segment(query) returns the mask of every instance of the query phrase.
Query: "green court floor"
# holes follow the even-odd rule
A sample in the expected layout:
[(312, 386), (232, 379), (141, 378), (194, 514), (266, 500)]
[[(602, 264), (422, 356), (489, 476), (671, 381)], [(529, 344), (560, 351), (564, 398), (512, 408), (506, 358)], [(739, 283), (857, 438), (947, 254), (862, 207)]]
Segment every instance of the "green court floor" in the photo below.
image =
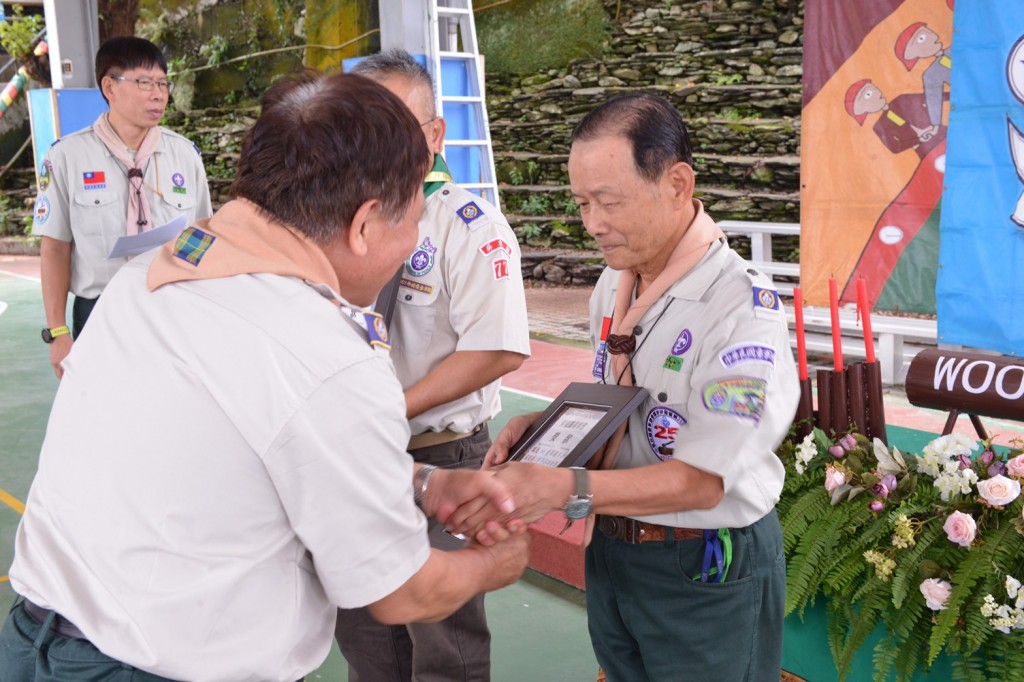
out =
[[(44, 323), (39, 282), (0, 273), (0, 615), (5, 616), (16, 596), (6, 576), (13, 557), (14, 535), (36, 466), (50, 408), (58, 383), (48, 364), (48, 353), (38, 334)], [(595, 680), (597, 668), (587, 633), (584, 596), (580, 590), (529, 570), (517, 584), (488, 595), (486, 604), (492, 633), (493, 679), (497, 682), (516, 680), (583, 682)], [(519, 394), (503, 391), (504, 410), (491, 426), (495, 434), (511, 415), (541, 408), (545, 402)], [(326, 662), (306, 678), (311, 681), (348, 682), (345, 663), (335, 644)]]

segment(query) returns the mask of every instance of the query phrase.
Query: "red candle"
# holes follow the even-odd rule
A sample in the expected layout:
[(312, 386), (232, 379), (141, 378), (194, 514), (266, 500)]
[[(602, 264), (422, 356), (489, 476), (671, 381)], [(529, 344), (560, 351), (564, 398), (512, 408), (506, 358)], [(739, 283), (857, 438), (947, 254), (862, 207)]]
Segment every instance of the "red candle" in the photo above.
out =
[(797, 349), (799, 373), (799, 377), (801, 381), (809, 379), (807, 360), (806, 344), (803, 311), (802, 291), (799, 287), (794, 287), (794, 305), (797, 345)]
[(839, 319), (838, 297), (837, 282), (834, 278), (829, 278), (829, 287), (832, 335), (834, 359), (834, 370), (837, 372), (843, 372), (843, 364), (841, 344), (841, 331)]
[(876, 359), (873, 343), (873, 337), (871, 325), (871, 307), (868, 299), (866, 283), (864, 279), (860, 278), (857, 282), (857, 292), (858, 306), (862, 318), (864, 339), (867, 363), (874, 363)]

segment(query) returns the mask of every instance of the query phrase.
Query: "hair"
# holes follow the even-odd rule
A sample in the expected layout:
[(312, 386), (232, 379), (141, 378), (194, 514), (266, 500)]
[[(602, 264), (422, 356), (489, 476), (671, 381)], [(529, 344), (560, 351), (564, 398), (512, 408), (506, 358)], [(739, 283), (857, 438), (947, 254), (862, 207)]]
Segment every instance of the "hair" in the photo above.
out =
[(574, 129), (571, 142), (592, 140), (605, 135), (620, 135), (628, 139), (633, 148), (633, 157), (637, 172), (647, 181), (656, 181), (669, 166), (680, 161), (693, 166), (692, 150), (686, 127), (678, 112), (666, 101), (654, 95), (640, 93), (621, 96), (603, 103), (584, 117)]
[(435, 89), (434, 82), (428, 70), (415, 60), (410, 53), (402, 49), (394, 48), (362, 58), (351, 70), (350, 73), (361, 75), (376, 81), (380, 81), (392, 77), (401, 77), (426, 87), (431, 94), (430, 101), (430, 116), (434, 118), (437, 114), (433, 96)]
[[(106, 75), (119, 76), (125, 72), (137, 68), (146, 68), (159, 67), (166, 75), (167, 71), (167, 62), (162, 52), (156, 45), (149, 41), (141, 38), (130, 36), (122, 36), (108, 39), (100, 46), (95, 59), (95, 76), (102, 92), (102, 80)], [(103, 98), (107, 99), (104, 93)]]
[(254, 203), (273, 220), (295, 228), (320, 245), (330, 244), (342, 234), (363, 202), (379, 198), (386, 220), (398, 221), (414, 199), (429, 168), (430, 156), (425, 139), (415, 118), (400, 100), (380, 85), (362, 76), (347, 74), (322, 75), (307, 70), (278, 81), (261, 99), (261, 114), (244, 139), (231, 194)]

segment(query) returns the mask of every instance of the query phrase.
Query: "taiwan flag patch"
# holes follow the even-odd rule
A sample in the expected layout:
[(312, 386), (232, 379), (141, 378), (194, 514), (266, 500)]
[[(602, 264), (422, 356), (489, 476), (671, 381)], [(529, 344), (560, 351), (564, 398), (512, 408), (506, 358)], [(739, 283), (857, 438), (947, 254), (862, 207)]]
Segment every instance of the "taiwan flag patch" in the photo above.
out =
[(105, 172), (101, 171), (91, 171), (83, 173), (83, 183), (86, 190), (102, 189), (106, 188), (105, 179)]

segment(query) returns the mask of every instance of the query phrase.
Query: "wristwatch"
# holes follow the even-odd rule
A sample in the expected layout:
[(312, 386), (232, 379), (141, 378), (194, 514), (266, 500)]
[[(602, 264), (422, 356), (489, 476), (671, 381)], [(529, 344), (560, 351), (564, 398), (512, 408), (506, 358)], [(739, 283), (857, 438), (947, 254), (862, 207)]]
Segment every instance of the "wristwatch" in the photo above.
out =
[(54, 328), (44, 328), (41, 333), (42, 339), (45, 343), (49, 344), (53, 342), (55, 338), (64, 335), (70, 334), (70, 330), (67, 325)]
[(585, 468), (577, 467), (569, 467), (574, 474), (576, 486), (575, 492), (567, 501), (563, 507), (563, 511), (568, 523), (576, 520), (585, 518), (591, 514), (593, 506), (592, 495), (589, 490), (588, 473)]
[(436, 466), (425, 464), (416, 471), (413, 478), (414, 498), (414, 503), (422, 509), (429, 482), (431, 476), (437, 468)]

